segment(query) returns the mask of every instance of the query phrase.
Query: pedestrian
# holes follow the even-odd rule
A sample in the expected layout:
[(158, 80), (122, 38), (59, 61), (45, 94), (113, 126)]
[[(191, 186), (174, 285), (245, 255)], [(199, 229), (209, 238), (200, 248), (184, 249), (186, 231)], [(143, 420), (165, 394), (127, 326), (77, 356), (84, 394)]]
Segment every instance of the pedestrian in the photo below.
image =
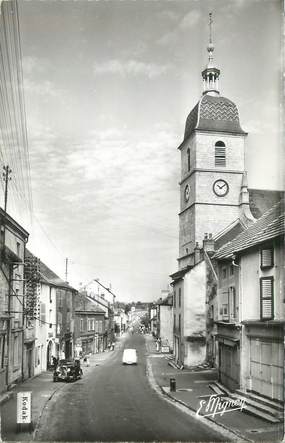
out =
[(56, 369), (58, 361), (58, 359), (54, 356), (52, 356), (52, 362), (54, 369)]

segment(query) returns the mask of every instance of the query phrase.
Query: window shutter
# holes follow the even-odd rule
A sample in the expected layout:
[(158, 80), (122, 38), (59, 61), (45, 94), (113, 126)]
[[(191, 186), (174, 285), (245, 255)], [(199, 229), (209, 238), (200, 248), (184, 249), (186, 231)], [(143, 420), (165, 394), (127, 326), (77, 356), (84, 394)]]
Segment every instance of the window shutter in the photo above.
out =
[(273, 249), (269, 248), (267, 249), (262, 249), (261, 252), (261, 266), (262, 268), (269, 267), (273, 267)]
[(271, 277), (267, 278), (262, 278), (261, 281), (261, 319), (272, 319), (273, 317), (273, 279), (274, 278)]
[(44, 303), (41, 303), (41, 313), (40, 318), (42, 326), (45, 323), (46, 319), (46, 307)]

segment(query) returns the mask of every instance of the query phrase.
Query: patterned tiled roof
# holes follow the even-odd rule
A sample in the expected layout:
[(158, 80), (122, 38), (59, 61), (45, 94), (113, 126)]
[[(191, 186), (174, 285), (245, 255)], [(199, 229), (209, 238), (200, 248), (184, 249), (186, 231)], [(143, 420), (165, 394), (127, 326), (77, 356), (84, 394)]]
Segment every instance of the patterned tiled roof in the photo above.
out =
[(232, 133), (245, 134), (245, 133), (240, 126), (238, 110), (235, 104), (227, 98), (220, 96), (212, 96), (205, 93), (187, 117), (185, 129), (184, 140), (188, 138), (195, 129), (209, 131), (218, 131)]
[(222, 259), (230, 258), (232, 254), (240, 252), (250, 248), (282, 235), (284, 235), (285, 230), (284, 209), (283, 199), (276, 204), (248, 228), (231, 241), (230, 241), (223, 246), (214, 254), (213, 258)]

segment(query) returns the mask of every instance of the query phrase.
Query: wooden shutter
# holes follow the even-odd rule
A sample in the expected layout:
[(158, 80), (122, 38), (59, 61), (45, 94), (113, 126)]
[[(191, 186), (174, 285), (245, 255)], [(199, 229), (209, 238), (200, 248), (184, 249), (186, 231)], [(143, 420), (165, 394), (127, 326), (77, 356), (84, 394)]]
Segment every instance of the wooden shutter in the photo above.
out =
[(40, 314), (41, 325), (43, 325), (46, 321), (46, 305), (43, 303), (41, 303), (41, 316)]
[(262, 320), (274, 319), (273, 304), (273, 277), (267, 277), (265, 278), (261, 278), (260, 281), (260, 315)]
[(261, 268), (268, 268), (273, 267), (274, 263), (273, 256), (273, 250), (272, 248), (268, 248), (266, 249), (262, 249), (261, 252)]

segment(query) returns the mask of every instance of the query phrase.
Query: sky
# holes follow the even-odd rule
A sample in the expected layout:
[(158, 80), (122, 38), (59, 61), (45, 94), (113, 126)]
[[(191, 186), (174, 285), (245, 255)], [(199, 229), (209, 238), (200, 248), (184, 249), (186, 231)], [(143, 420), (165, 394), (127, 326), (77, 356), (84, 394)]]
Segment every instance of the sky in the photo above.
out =
[(177, 270), (180, 158), (177, 149), (183, 138), (186, 117), (202, 95), (201, 72), (207, 64), (208, 12), (213, 11), (214, 61), (221, 71), (220, 84), (221, 94), (238, 104), (242, 129), (248, 132), (246, 159), (249, 187), (261, 189), (282, 189), (280, 111), (281, 103), (280, 85), (281, 1), (248, 0), (102, 1), (46, 1), (31, 0), (19, 2), (25, 97), (33, 195), (33, 225), (29, 227), (30, 236), (28, 248), (64, 279), (65, 257), (69, 258), (68, 281), (77, 288), (80, 283), (86, 285), (97, 277), (106, 286), (110, 285), (120, 301), (151, 301), (159, 298), (161, 290), (166, 289), (170, 282), (169, 275)]

